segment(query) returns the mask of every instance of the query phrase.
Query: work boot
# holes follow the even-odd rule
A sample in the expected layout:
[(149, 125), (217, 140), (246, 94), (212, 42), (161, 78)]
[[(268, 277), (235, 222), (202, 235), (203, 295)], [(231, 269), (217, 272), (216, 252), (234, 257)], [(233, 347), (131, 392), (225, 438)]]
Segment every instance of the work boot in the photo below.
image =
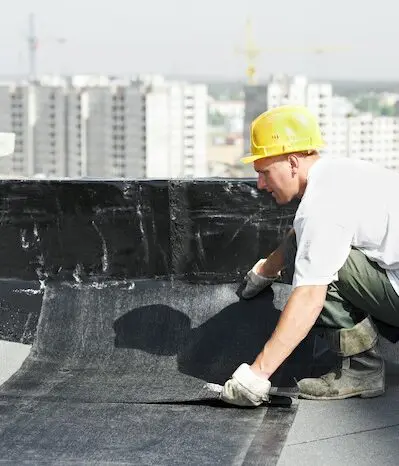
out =
[(298, 384), (301, 398), (316, 400), (335, 400), (358, 396), (362, 398), (376, 397), (385, 393), (385, 370), (384, 361), (377, 348), (378, 335), (370, 319), (366, 318), (352, 328), (327, 332), (326, 336), (332, 350), (338, 353), (341, 359), (338, 367), (332, 371), (318, 378), (308, 378), (300, 380)]

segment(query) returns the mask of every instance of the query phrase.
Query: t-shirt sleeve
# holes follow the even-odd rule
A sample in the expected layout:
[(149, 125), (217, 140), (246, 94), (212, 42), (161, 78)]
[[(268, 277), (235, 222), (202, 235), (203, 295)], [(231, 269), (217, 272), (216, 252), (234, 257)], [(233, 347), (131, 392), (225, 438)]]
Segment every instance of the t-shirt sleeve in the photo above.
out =
[(297, 243), (297, 252), (295, 260), (295, 268), (293, 280), (293, 288), (300, 286), (311, 285), (328, 285), (333, 281), (338, 279), (338, 272), (345, 262), (350, 252), (354, 234), (353, 222), (340, 222), (328, 215), (316, 215), (310, 218), (300, 218), (295, 220), (294, 225)]

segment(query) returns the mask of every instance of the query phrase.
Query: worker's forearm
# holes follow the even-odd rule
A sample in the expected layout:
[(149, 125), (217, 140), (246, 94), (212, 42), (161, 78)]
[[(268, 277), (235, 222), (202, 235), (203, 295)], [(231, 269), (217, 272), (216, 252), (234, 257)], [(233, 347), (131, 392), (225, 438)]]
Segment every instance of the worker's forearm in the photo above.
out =
[(323, 308), (326, 292), (326, 286), (320, 286), (318, 287), (309, 287), (297, 288), (290, 297), (281, 315), (273, 335), (265, 345), (262, 351), (257, 357), (252, 366), (253, 369), (269, 378), (307, 335), (312, 327)]
[(272, 277), (276, 276), (284, 269), (288, 243), (293, 240), (292, 237), (295, 233), (295, 230), (292, 228), (277, 249), (268, 256), (266, 261), (259, 271), (259, 273), (267, 277)]

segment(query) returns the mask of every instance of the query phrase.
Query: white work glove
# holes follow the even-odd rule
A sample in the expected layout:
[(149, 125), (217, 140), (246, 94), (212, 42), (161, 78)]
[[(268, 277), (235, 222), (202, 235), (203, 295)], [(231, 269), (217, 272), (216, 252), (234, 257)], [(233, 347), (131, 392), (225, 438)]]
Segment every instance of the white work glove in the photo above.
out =
[(258, 271), (262, 265), (266, 262), (266, 259), (260, 259), (246, 275), (243, 283), (240, 288), (241, 290), (239, 293), (240, 296), (245, 299), (249, 299), (254, 297), (267, 287), (271, 285), (279, 276), (271, 277), (265, 277), (259, 274)]
[(258, 376), (253, 372), (248, 364), (244, 363), (243, 362), (233, 374), (231, 378), (226, 382), (224, 386), (209, 383), (205, 386), (210, 390), (219, 394), (220, 399), (227, 403), (240, 406), (258, 406), (264, 402), (269, 400), (269, 393), (271, 386), (270, 380)]

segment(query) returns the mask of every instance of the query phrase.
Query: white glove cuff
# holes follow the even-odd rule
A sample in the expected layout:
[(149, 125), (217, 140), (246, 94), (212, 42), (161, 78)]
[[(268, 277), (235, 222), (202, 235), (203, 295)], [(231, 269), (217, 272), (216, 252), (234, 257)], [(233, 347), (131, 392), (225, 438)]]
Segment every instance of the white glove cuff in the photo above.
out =
[(239, 383), (250, 391), (257, 396), (262, 397), (268, 394), (270, 390), (271, 386), (271, 382), (267, 379), (260, 377), (253, 372), (250, 367), (247, 363), (242, 363), (236, 370), (233, 374), (232, 378), (236, 379)]
[(257, 272), (260, 267), (266, 262), (266, 258), (261, 258), (263, 259), (258, 260), (258, 262), (253, 266), (251, 270), (254, 274), (259, 275), (258, 272)]
[(252, 268), (248, 273), (248, 274), (254, 283), (258, 285), (266, 284), (270, 283), (278, 278), (279, 278), (280, 274), (275, 275), (277, 276), (271, 277), (266, 277), (258, 273), (259, 268), (265, 263), (267, 259), (263, 258), (258, 261)]

